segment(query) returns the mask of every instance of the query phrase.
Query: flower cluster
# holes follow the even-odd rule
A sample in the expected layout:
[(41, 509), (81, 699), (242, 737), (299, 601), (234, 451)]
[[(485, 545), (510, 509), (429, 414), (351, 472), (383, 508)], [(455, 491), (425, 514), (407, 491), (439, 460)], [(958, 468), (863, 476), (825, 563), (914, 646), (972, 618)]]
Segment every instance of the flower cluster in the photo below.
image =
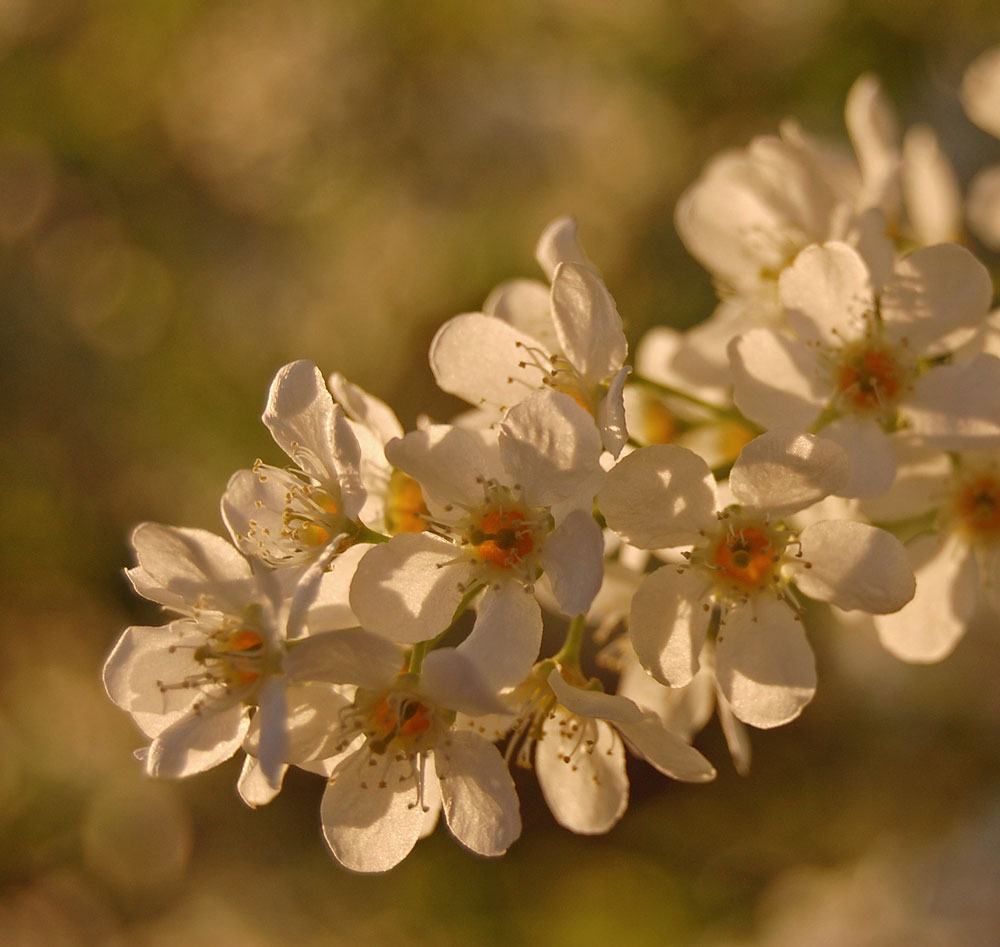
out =
[[(684, 334), (661, 326), (641, 340), (632, 366), (616, 303), (567, 217), (549, 224), (535, 250), (545, 280), (517, 279), (496, 288), (479, 311), (445, 321), (429, 349), (437, 385), (472, 406), (449, 423), (424, 422), (406, 432), (390, 407), (340, 376), (301, 360), (279, 369), (262, 419), (288, 460), (282, 467), (260, 462), (233, 475), (220, 502), (228, 538), (197, 529), (142, 524), (131, 537), (138, 563), (127, 572), (137, 592), (175, 614), (166, 626), (127, 628), (104, 666), (106, 690), (150, 739), (139, 755), (151, 776), (187, 777), (243, 753), (239, 792), (251, 807), (273, 800), (290, 765), (327, 779), (320, 812), (325, 840), (338, 862), (357, 871), (385, 871), (401, 861), (442, 815), (454, 838), (477, 854), (500, 856), (522, 831), (511, 765), (533, 768), (555, 820), (576, 833), (609, 831), (627, 807), (626, 749), (673, 779), (705, 783), (716, 771), (691, 742), (717, 711), (737, 770), (750, 767), (749, 728), (776, 728), (797, 718), (815, 694), (818, 676), (804, 621), (810, 600), (869, 617), (887, 650), (906, 661), (939, 661), (954, 647), (979, 599), (1000, 611), (1000, 347), (987, 268), (959, 242), (964, 207), (934, 132), (921, 126), (902, 133), (876, 79), (866, 76), (848, 94), (846, 116), (853, 156), (821, 144), (793, 123), (713, 161), (680, 200), (675, 218), (682, 240), (717, 280), (721, 303), (708, 320)], [(1000, 131), (1000, 53), (973, 64), (964, 89), (968, 113), (985, 128)], [(969, 197), (968, 217), (994, 234), (997, 190), (986, 179)], [(543, 649), (544, 615), (565, 631), (560, 647)]]

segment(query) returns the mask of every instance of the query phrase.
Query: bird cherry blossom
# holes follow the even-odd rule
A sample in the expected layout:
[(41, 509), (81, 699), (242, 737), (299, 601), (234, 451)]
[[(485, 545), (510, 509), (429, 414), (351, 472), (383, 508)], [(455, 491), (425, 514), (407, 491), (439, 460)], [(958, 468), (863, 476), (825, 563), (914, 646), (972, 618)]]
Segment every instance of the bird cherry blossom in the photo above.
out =
[(751, 441), (733, 466), (729, 486), (736, 503), (718, 510), (716, 483), (703, 459), (675, 445), (656, 445), (636, 450), (611, 470), (597, 500), (609, 526), (635, 546), (652, 549), (690, 545), (683, 566), (666, 565), (647, 576), (634, 596), (630, 616), (630, 638), (640, 662), (661, 684), (686, 686), (696, 674), (705, 639), (716, 630), (716, 673), (720, 687), (738, 719), (757, 727), (775, 727), (794, 719), (815, 693), (815, 664), (797, 611), (793, 583), (802, 593), (844, 608), (886, 613), (898, 609), (913, 596), (914, 584), (901, 543), (886, 532), (858, 522), (827, 520), (796, 532), (784, 519), (839, 489), (849, 475), (849, 460), (836, 443), (778, 428)]

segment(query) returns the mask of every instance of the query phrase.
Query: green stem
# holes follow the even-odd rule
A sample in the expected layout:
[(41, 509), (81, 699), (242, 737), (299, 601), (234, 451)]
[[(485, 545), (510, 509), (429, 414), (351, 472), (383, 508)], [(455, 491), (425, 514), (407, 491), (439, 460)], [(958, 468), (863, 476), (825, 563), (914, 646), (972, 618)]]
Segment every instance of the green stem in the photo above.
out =
[(429, 642), (425, 641), (415, 644), (411, 652), (408, 669), (408, 673), (419, 676), (423, 660), (427, 652), (428, 648)]
[(585, 615), (577, 615), (570, 622), (565, 641), (561, 649), (555, 656), (555, 660), (561, 665), (568, 665), (579, 666), (585, 619)]
[(701, 399), (689, 393), (643, 376), (632, 374), (630, 381), (656, 391), (661, 394), (683, 400), (702, 408), (719, 417), (743, 417), (732, 410)]
[(358, 532), (355, 534), (354, 541), (360, 543), (366, 543), (379, 544), (388, 542), (390, 537), (372, 530), (363, 524), (359, 524)]

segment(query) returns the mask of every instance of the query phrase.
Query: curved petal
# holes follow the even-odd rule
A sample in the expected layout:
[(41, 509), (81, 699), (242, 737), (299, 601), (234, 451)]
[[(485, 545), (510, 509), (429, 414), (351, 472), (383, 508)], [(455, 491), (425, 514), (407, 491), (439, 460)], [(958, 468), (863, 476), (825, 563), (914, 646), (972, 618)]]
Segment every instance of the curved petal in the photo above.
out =
[(319, 370), (312, 362), (301, 360), (289, 364), (280, 369), (273, 380), (262, 419), (278, 444), (300, 469), (320, 482), (337, 481), (346, 500), (351, 497), (349, 516), (353, 516), (360, 507), (359, 493), (362, 489), (358, 472), (360, 461), (360, 447), (339, 406), (334, 404), (332, 396)]
[(602, 530), (589, 512), (573, 509), (546, 539), (540, 556), (541, 564), (550, 582), (560, 610), (567, 616), (586, 615), (601, 586), (604, 574), (603, 551), (604, 546)]
[(401, 439), (393, 440), (386, 445), (385, 454), (390, 463), (417, 480), (428, 497), (442, 504), (454, 503), (472, 505), (481, 502), (483, 494), (481, 478), (492, 473), (482, 439), (465, 429), (449, 425), (432, 425), (421, 430), (411, 432)]
[(1000, 47), (993, 46), (976, 58), (966, 70), (961, 87), (961, 99), (968, 117), (980, 127), (995, 137), (1000, 138)]
[(876, 614), (897, 611), (913, 597), (915, 584), (905, 549), (896, 537), (883, 530), (863, 523), (843, 520), (827, 520), (810, 525), (800, 533), (800, 548), (802, 557), (789, 565), (788, 572), (803, 593), (848, 611), (856, 609)]
[(941, 147), (937, 135), (928, 124), (916, 124), (907, 129), (903, 142), (902, 187), (907, 213), (914, 235), (920, 244), (927, 246), (960, 240), (963, 233), (962, 219), (963, 199), (954, 168)]
[(533, 393), (509, 411), (500, 427), (499, 444), (503, 463), (514, 482), (523, 488), (526, 499), (534, 505), (549, 507), (564, 503), (584, 505), (589, 509), (603, 475), (600, 465), (601, 440), (591, 417), (567, 395), (552, 389)]
[(434, 749), (434, 765), (440, 781), (441, 799), (448, 828), (461, 844), (480, 855), (495, 856), (503, 854), (521, 833), (521, 822), (518, 799), (514, 783), (499, 750), (492, 744), (474, 732), (452, 732)]
[(590, 264), (578, 240), (578, 224), (574, 217), (566, 215), (558, 217), (549, 223), (543, 231), (537, 242), (535, 250), (535, 258), (548, 279), (552, 282), (557, 266), (563, 262), (570, 262), (582, 264)]
[(869, 270), (858, 252), (845, 243), (830, 242), (808, 247), (797, 256), (793, 264), (782, 271), (779, 281), (780, 298), (784, 308), (805, 316), (810, 322), (801, 328), (808, 331), (807, 335), (828, 345), (839, 345), (844, 338), (855, 338), (865, 330), (865, 316), (874, 310), (874, 298)]
[(390, 870), (408, 855), (420, 835), (424, 818), (409, 761), (380, 757), (376, 766), (368, 765), (374, 756), (363, 749), (345, 759), (335, 771), (323, 795), (320, 812), (324, 837), (333, 854), (343, 866), (358, 872), (380, 872)]
[(793, 342), (768, 329), (754, 329), (733, 340), (728, 347), (732, 366), (733, 400), (745, 417), (766, 428), (784, 427), (805, 430), (811, 426), (828, 399), (830, 391), (824, 390), (815, 352), (802, 343)]
[(566, 681), (558, 669), (553, 669), (546, 680), (561, 706), (574, 716), (598, 719), (617, 724), (636, 723), (642, 720), (643, 712), (632, 700), (621, 695), (608, 694), (601, 691), (573, 686)]
[(966, 361), (937, 366), (918, 378), (905, 408), (907, 421), (913, 434), (945, 450), (964, 450), (1000, 445), (1000, 359), (990, 355), (980, 354)]
[(805, 508), (831, 494), (839, 492), (850, 477), (850, 461), (842, 448), (830, 440), (786, 429), (772, 429), (744, 446), (731, 471), (729, 484), (735, 498), (746, 510), (770, 513), (773, 517), (781, 517)]
[(139, 565), (127, 573), (137, 591), (145, 597), (181, 611), (189, 611), (196, 603), (202, 608), (214, 608), (229, 614), (240, 612), (247, 602), (254, 588), (250, 565), (244, 556), (228, 541), (205, 530), (167, 526), (148, 522), (135, 527), (131, 539)]
[(632, 723), (619, 723), (617, 727), (630, 748), (660, 772), (674, 779), (690, 782), (706, 782), (715, 778), (717, 772), (705, 757), (676, 734), (665, 728), (659, 718), (650, 712), (640, 721)]
[(490, 587), (483, 596), (473, 628), (468, 637), (456, 649), (473, 663), (487, 683), (496, 691), (520, 683), (529, 673), (538, 656), (542, 638), (542, 615), (537, 600), (517, 582), (504, 582), (495, 587)]
[(383, 445), (394, 438), (403, 436), (404, 431), (395, 413), (387, 404), (346, 379), (342, 374), (335, 372), (329, 376), (328, 383), (334, 398), (340, 403), (348, 417), (364, 426), (376, 435)]
[(890, 337), (898, 340), (905, 338), (914, 351), (929, 355), (943, 354), (945, 348), (934, 344), (956, 329), (978, 327), (987, 316), (993, 295), (992, 283), (988, 270), (972, 253), (960, 245), (952, 243), (918, 249), (897, 264), (891, 277), (883, 289), (880, 300), (880, 312)]
[(746, 723), (759, 728), (773, 728), (787, 723), (796, 718), (815, 693), (816, 677), (814, 658), (801, 623), (785, 603), (766, 595), (760, 595), (750, 602), (727, 611), (717, 639), (716, 664), (718, 683), (736, 717)]
[(965, 633), (979, 598), (979, 572), (968, 544), (958, 533), (930, 534), (917, 538), (908, 548), (909, 559), (917, 579), (916, 592), (910, 603), (893, 614), (875, 616), (874, 620), (880, 641), (889, 652), (904, 661), (915, 663), (934, 663), (948, 656)]
[(270, 782), (263, 774), (261, 767), (256, 759), (248, 755), (245, 759), (237, 784), (237, 789), (240, 796), (249, 807), (256, 808), (270, 803), (280, 791), (284, 775), (287, 770), (287, 766), (282, 766), (275, 783)]
[(526, 393), (539, 387), (549, 366), (548, 359), (550, 354), (543, 351), (538, 341), (498, 318), (480, 313), (467, 313), (452, 318), (442, 326), (432, 340), (429, 353), (430, 365), (437, 384), (444, 391), (457, 396), (473, 405), (487, 407), (502, 411), (520, 401)]
[(398, 644), (359, 628), (353, 628), (316, 634), (295, 642), (284, 659), (284, 671), (289, 680), (296, 683), (316, 681), (338, 684), (350, 684), (373, 689), (389, 686), (403, 667), (404, 653)]
[(874, 418), (852, 415), (846, 415), (837, 419), (822, 429), (822, 437), (839, 445), (848, 455), (850, 466), (850, 478), (835, 491), (838, 495), (846, 497), (878, 497), (884, 494), (893, 484), (897, 469), (897, 459), (894, 438), (886, 434)]
[(611, 380), (607, 394), (601, 401), (598, 407), (598, 423), (604, 448), (617, 458), (628, 441), (628, 432), (626, 422), (625, 399), (625, 385), (630, 373), (630, 366), (623, 366)]
[(434, 650), (423, 661), (420, 680), (420, 691), (438, 706), (474, 717), (481, 717), (492, 714), (509, 715), (510, 711), (498, 695), (497, 688), (485, 677), (480, 668), (458, 649), (445, 647)]
[(205, 771), (229, 759), (240, 747), (248, 729), (249, 719), (243, 704), (216, 705), (206, 702), (200, 711), (191, 710), (159, 734), (150, 745), (146, 758), (146, 772), (151, 776), (170, 778), (181, 778)]
[(483, 313), (501, 319), (538, 342), (544, 352), (553, 353), (559, 351), (559, 341), (552, 322), (549, 284), (533, 279), (513, 279), (500, 284), (489, 295), (483, 305)]
[(896, 212), (898, 203), (899, 131), (899, 120), (877, 77), (871, 74), (865, 74), (858, 78), (849, 91), (845, 107), (845, 119), (852, 144), (857, 155), (862, 177), (861, 192), (856, 199), (861, 208), (880, 206), (890, 213)]
[(585, 264), (566, 262), (557, 265), (552, 284), (552, 311), (554, 324), (563, 350), (569, 361), (591, 385), (605, 382), (621, 368), (627, 356), (627, 343), (615, 302), (596, 270)]
[(696, 569), (680, 569), (667, 565), (646, 577), (635, 593), (630, 612), (630, 635), (633, 647), (641, 664), (661, 683), (675, 687), (689, 684), (699, 667), (699, 655), (705, 640), (711, 611), (708, 600), (710, 582)]
[(196, 689), (182, 686), (170, 686), (198, 676), (203, 669), (194, 659), (195, 651), (208, 640), (192, 621), (178, 621), (162, 627), (130, 627), (121, 635), (104, 665), (103, 678), (106, 691), (113, 702), (130, 713), (145, 734), (152, 737), (160, 733), (186, 712), (198, 697)]
[(634, 545), (647, 550), (696, 543), (705, 529), (713, 523), (716, 506), (715, 480), (705, 461), (692, 452), (675, 445), (652, 445), (638, 449), (625, 457), (607, 473), (604, 485), (598, 495), (598, 505), (610, 528)]
[(626, 773), (624, 748), (621, 740), (608, 724), (602, 721), (588, 721), (587, 737), (581, 739), (579, 719), (558, 708), (543, 724), (543, 736), (535, 746), (535, 768), (543, 795), (554, 817), (559, 824), (576, 833), (589, 835), (600, 834), (609, 831), (625, 812), (628, 802), (628, 779)]
[(328, 571), (322, 572), (315, 595), (308, 607), (305, 619), (309, 634), (356, 627), (361, 623), (350, 608), (350, 590), (358, 566), (362, 558), (373, 548), (372, 544), (358, 543), (349, 547), (333, 559)]
[(472, 568), (454, 545), (425, 533), (395, 535), (389, 543), (373, 547), (360, 562), (350, 591), (350, 605), (363, 627), (390, 640), (402, 643), (414, 643), (432, 638), (448, 627), (460, 602)]

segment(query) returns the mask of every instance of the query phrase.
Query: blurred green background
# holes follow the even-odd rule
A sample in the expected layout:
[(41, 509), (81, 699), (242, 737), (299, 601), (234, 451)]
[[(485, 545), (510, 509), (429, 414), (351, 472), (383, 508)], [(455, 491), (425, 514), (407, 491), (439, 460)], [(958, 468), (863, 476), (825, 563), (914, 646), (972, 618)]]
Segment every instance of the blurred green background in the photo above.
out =
[(1000, 943), (1000, 648), (996, 616), (985, 616), (942, 666), (902, 667), (865, 636), (819, 625), (812, 635), (820, 663), (820, 693), (796, 724), (754, 737), (755, 764), (748, 780), (733, 774), (715, 724), (698, 741), (721, 772), (711, 786), (678, 786), (634, 765), (631, 811), (606, 838), (576, 838), (553, 824), (530, 773), (518, 775), (526, 831), (507, 858), (486, 862), (463, 851), (441, 830), (387, 877), (357, 877), (337, 867), (319, 838), (320, 779), (295, 773), (274, 805), (252, 813), (235, 796), (236, 763), (181, 784), (145, 780), (130, 753), (143, 740), (100, 687), (102, 659), (128, 623), (160, 623), (159, 612), (132, 594), (123, 576), (131, 526), (146, 519), (223, 531), (216, 504), (230, 472), (259, 458), (281, 462), (259, 418), (270, 377), (283, 362), (305, 356), (391, 401), (408, 425), (423, 411), (444, 419), (459, 405), (434, 390), (424, 353), (435, 328), (454, 313), (476, 309), (497, 281), (536, 273), (531, 250), (544, 223), (561, 212), (578, 215), (583, 242), (617, 299), (633, 344), (652, 323), (690, 324), (708, 315), (715, 300), (708, 276), (685, 254), (671, 225), (674, 201), (711, 155), (797, 116), (809, 130), (843, 141), (842, 98), (860, 71), (879, 72), (906, 120), (934, 123), (964, 180), (1000, 148), (963, 118), (955, 94), (965, 63), (1000, 38), (1000, 9), (995, 2), (915, 0), (524, 0), (487, 4), (406, 0), (0, 0), (0, 373), (4, 397), (0, 505), (0, 943), (7, 945), (549, 944), (764, 945), (985, 945)]

